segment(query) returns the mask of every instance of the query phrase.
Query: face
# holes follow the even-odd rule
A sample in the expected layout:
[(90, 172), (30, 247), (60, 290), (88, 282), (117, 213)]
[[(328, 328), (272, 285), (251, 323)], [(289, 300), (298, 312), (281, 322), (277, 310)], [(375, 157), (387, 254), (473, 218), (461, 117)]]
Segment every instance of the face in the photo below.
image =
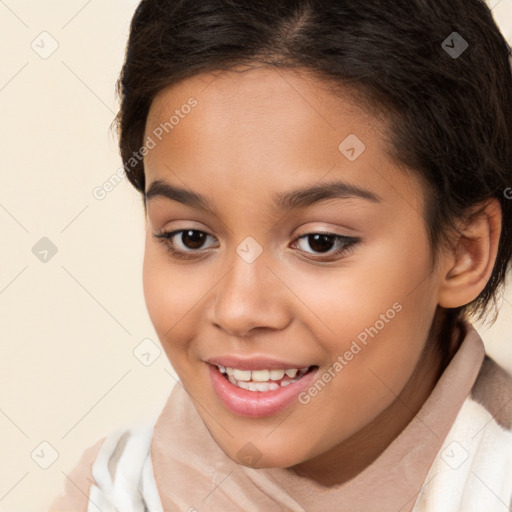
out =
[[(239, 451), (251, 446), (254, 467), (289, 467), (326, 456), (361, 432), (392, 405), (420, 364), (435, 310), (439, 276), (432, 270), (425, 222), (422, 186), (414, 176), (403, 172), (387, 157), (383, 134), (385, 129), (347, 95), (334, 95), (318, 80), (293, 71), (261, 68), (241, 73), (201, 74), (161, 91), (151, 105), (144, 135), (155, 142), (145, 157), (147, 229), (143, 277), (145, 297), (149, 314), (169, 360), (216, 442), (231, 459), (243, 464)], [(271, 359), (252, 368), (273, 370), (314, 367), (294, 383), (269, 391), (250, 391), (231, 384), (211, 361), (229, 356), (240, 359), (231, 363), (235, 368), (264, 357)], [(249, 374), (253, 380), (271, 374)], [(203, 197), (203, 204), (191, 201), (195, 196)], [(194, 194), (176, 193), (178, 188)], [(220, 379), (223, 392), (216, 391)], [(234, 373), (242, 379), (248, 373)]]

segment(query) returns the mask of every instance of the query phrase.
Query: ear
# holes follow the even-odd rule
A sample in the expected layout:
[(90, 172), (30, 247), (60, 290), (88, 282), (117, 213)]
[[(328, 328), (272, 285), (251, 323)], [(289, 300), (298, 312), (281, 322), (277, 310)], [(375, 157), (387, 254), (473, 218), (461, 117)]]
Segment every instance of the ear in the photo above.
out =
[(455, 244), (452, 251), (442, 256), (438, 302), (440, 306), (447, 308), (455, 308), (467, 304), (476, 298), (484, 288), (490, 278), (496, 258), (501, 230), (502, 214), (500, 203), (496, 198), (492, 198), (473, 210), (472, 215), (459, 228)]

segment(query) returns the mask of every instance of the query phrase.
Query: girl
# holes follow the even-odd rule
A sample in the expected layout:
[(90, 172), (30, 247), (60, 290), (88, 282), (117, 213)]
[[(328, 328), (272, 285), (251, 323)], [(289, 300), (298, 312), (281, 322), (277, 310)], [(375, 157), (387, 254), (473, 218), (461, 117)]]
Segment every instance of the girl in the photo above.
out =
[(143, 274), (146, 305), (162, 346), (179, 377), (156, 424), (119, 429), (86, 450), (51, 511), (322, 511), (507, 511), (512, 501), (512, 377), (485, 353), (482, 340), (470, 322), (470, 314), (483, 319), (496, 304), (512, 255), (512, 85), (510, 49), (482, 0), (142, 0), (132, 20), (125, 61), (118, 84), (121, 106), (117, 119), (121, 152), (127, 177), (142, 196), (147, 225)]

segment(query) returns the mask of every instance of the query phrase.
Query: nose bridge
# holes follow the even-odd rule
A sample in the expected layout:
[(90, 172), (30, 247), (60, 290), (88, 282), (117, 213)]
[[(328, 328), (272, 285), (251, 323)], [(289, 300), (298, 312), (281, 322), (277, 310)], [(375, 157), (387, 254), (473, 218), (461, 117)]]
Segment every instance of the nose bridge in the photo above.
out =
[(264, 250), (263, 246), (258, 242), (252, 236), (248, 236), (237, 245), (233, 254), (229, 261), (231, 269), (226, 276), (221, 285), (222, 299), (226, 299), (234, 301), (239, 301), (239, 304), (230, 304), (231, 310), (235, 306), (239, 305), (240, 309), (245, 303), (249, 309), (255, 307), (261, 302), (263, 292), (263, 285), (267, 280), (266, 274), (270, 272), (267, 267), (268, 261), (267, 254)]
[(276, 296), (280, 294), (278, 280), (269, 268), (270, 264), (268, 254), (256, 239), (248, 236), (235, 249), (235, 253), (229, 260), (230, 269), (220, 282), (216, 295), (214, 317), (214, 321), (227, 331), (240, 335), (255, 327), (263, 327), (280, 328), (286, 324), (286, 309), (283, 302)]

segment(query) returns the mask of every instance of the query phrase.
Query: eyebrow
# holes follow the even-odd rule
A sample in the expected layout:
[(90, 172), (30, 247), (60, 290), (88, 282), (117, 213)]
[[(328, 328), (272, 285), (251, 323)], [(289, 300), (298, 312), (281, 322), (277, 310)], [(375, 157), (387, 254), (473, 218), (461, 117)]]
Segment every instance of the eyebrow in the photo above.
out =
[[(273, 197), (273, 203), (277, 210), (287, 210), (305, 208), (321, 201), (334, 198), (345, 199), (357, 197), (373, 202), (380, 202), (381, 198), (373, 192), (355, 185), (346, 183), (341, 181), (334, 181), (312, 186), (300, 188), (295, 190), (275, 194)], [(172, 185), (162, 180), (153, 181), (145, 194), (145, 200), (149, 200), (156, 197), (162, 197), (182, 203), (187, 205), (205, 210), (214, 211), (214, 207), (212, 201), (206, 197), (190, 190)]]

